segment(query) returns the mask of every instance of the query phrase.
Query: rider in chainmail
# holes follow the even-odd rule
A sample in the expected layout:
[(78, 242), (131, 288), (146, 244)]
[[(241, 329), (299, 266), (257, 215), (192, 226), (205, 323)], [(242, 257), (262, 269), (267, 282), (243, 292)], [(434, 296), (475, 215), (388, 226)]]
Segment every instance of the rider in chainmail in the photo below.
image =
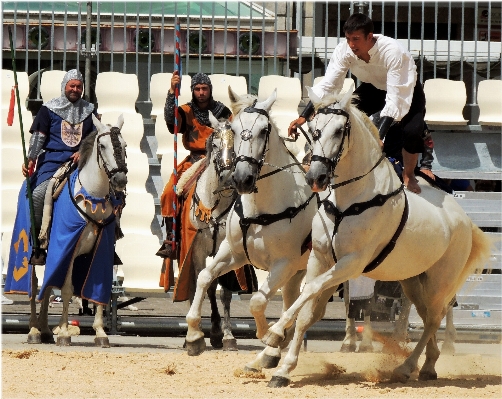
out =
[(28, 161), (28, 168), (23, 164), (22, 169), (25, 176), (36, 166), (35, 170), (30, 179), (34, 207), (35, 229), (38, 235), (42, 221), (45, 193), (50, 179), (60, 166), (72, 158), (74, 163), (78, 162), (78, 151), (81, 141), (95, 129), (93, 123), (91, 113), (96, 114), (93, 104), (81, 99), (83, 88), (83, 76), (77, 69), (72, 69), (66, 73), (61, 83), (61, 96), (44, 103), (38, 113), (30, 129), (31, 134), (29, 148), (27, 153)]
[[(192, 77), (191, 82), (192, 101), (178, 107), (179, 119), (178, 133), (182, 134), (182, 140), (184, 147), (191, 152), (178, 166), (177, 172), (178, 178), (194, 163), (206, 155), (206, 141), (213, 132), (209, 119), (209, 110), (217, 118), (231, 118), (231, 111), (222, 103), (213, 99), (212, 94), (212, 84), (210, 78), (205, 73), (197, 73)], [(165, 222), (168, 238), (157, 255), (174, 259), (175, 255), (171, 250), (169, 235), (172, 228), (172, 219), (175, 215), (173, 207), (173, 175), (166, 185), (161, 198), (161, 212)], [(173, 133), (175, 120), (174, 116), (175, 98), (174, 92), (176, 85), (181, 81), (178, 73), (174, 71), (171, 83), (171, 87), (168, 93), (164, 110), (165, 121), (171, 133)]]

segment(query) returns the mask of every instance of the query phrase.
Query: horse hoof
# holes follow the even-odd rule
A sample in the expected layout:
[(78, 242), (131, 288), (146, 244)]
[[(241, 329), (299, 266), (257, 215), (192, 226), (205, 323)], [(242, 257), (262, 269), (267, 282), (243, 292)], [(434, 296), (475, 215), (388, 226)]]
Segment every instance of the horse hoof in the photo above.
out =
[(422, 372), (422, 370), (419, 374), (418, 379), (420, 381), (424, 381), (437, 380), (437, 373), (435, 372)]
[(223, 350), (226, 351), (236, 351), (238, 350), (236, 340), (235, 338), (231, 338), (233, 339), (229, 339), (223, 340)]
[(261, 360), (261, 364), (263, 367), (264, 368), (269, 369), (274, 368), (278, 366), (280, 359), (280, 355), (279, 357), (275, 356), (272, 356), (264, 354)]
[(71, 346), (71, 337), (67, 336), (61, 336), (63, 337), (58, 336), (57, 339), (57, 343), (56, 341), (57, 346)]
[(218, 333), (216, 334), (211, 334), (210, 338), (210, 342), (211, 346), (215, 349), (219, 349), (223, 348), (223, 333)]
[(345, 353), (351, 353), (356, 351), (356, 345), (354, 344), (343, 344), (340, 350), (340, 352)]
[(371, 345), (360, 345), (359, 348), (358, 352), (361, 353), (372, 353), (374, 351), (374, 347)]
[(204, 352), (206, 347), (206, 343), (205, 342), (204, 337), (202, 337), (193, 342), (185, 341), (186, 343), (187, 352), (189, 356), (197, 356)]
[(256, 373), (260, 373), (261, 371), (261, 369), (257, 369), (253, 367), (245, 366), (244, 369), (245, 372)]
[(271, 388), (278, 388), (287, 387), (289, 384), (290, 380), (287, 378), (280, 376), (272, 376), (272, 377), (267, 386)]
[(34, 334), (30, 335), (29, 333), (27, 341), (28, 344), (41, 344), (42, 342), (41, 338), (41, 334)]
[(455, 349), (454, 345), (450, 344), (447, 344), (443, 343), (441, 350), (441, 354), (448, 355), (454, 355), (455, 353)]
[(54, 338), (54, 334), (50, 333), (41, 333), (41, 342), (45, 344), (54, 344), (55, 342)]
[(108, 337), (95, 337), (94, 342), (96, 346), (104, 348), (109, 348), (110, 346)]
[(408, 380), (409, 379), (409, 375), (405, 375), (405, 374), (394, 371), (391, 376), (390, 381), (392, 383), (406, 383)]

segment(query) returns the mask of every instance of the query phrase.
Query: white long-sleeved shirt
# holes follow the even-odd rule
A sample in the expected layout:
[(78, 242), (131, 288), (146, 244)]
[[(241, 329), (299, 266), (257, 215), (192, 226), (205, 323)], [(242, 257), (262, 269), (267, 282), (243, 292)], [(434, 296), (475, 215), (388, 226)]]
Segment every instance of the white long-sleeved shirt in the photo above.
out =
[(370, 59), (368, 63), (356, 56), (352, 51), (346, 41), (340, 42), (335, 49), (328, 65), (324, 78), (312, 88), (315, 94), (321, 98), (329, 93), (340, 92), (348, 70), (363, 82), (370, 83), (378, 89), (386, 91), (386, 104), (381, 112), (381, 116), (388, 116), (397, 121), (401, 120), (409, 111), (417, 78), (416, 66), (412, 55), (395, 39), (381, 35), (375, 34), (376, 43), (369, 51)]

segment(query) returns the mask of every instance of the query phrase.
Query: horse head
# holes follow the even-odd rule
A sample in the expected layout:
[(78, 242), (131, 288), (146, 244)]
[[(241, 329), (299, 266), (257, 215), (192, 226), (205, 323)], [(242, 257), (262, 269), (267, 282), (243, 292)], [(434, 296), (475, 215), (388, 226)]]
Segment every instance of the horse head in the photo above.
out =
[(312, 155), (310, 168), (306, 176), (306, 180), (314, 192), (319, 192), (324, 191), (330, 182), (335, 176), (335, 169), (339, 161), (343, 158), (345, 145), (348, 144), (348, 140), (350, 133), (350, 119), (347, 111), (351, 103), (352, 91), (347, 92), (343, 96), (339, 95), (331, 96), (325, 99), (321, 99), (314, 93), (310, 87), (307, 87), (309, 97), (316, 109), (316, 113), (314, 117), (308, 124), (309, 130), (312, 136), (313, 155)]
[(110, 187), (113, 191), (122, 191), (126, 188), (127, 180), (126, 175), (128, 171), (126, 161), (126, 143), (122, 137), (120, 130), (123, 125), (124, 121), (122, 113), (118, 119), (116, 124), (112, 127), (104, 124), (93, 115), (92, 116), (94, 124), (97, 129), (97, 133), (95, 143), (96, 148), (98, 165), (100, 169), (104, 170), (108, 178)]
[(229, 86), (229, 95), (235, 115), (232, 121), (231, 127), (234, 133), (234, 148), (236, 155), (234, 163), (234, 171), (232, 177), (236, 188), (239, 194), (248, 194), (254, 191), (256, 182), (263, 164), (268, 141), (270, 136), (271, 128), (269, 117), (269, 111), (277, 97), (277, 90), (274, 91), (269, 98), (262, 102), (258, 102), (256, 96), (247, 95), (243, 96), (238, 96)]
[(234, 134), (231, 128), (230, 121), (225, 119), (219, 120), (215, 118), (213, 114), (209, 110), (209, 119), (214, 132), (207, 141), (206, 146), (207, 162), (209, 167), (209, 163), (213, 163), (219, 182), (221, 188), (226, 188), (228, 180), (231, 176), (232, 167), (235, 155), (234, 152)]

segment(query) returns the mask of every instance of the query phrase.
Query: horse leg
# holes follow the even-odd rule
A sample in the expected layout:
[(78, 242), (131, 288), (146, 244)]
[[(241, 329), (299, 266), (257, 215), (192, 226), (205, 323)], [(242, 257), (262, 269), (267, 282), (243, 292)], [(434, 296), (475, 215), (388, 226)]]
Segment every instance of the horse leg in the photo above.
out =
[(33, 266), (31, 280), (32, 291), (32, 295), (30, 299), (30, 313), (29, 326), (30, 330), (28, 334), (27, 342), (30, 344), (37, 344), (41, 343), (41, 333), (39, 329), (38, 319), (37, 315), (36, 306), (36, 293), (38, 285), (38, 279), (35, 272), (35, 267)]
[(217, 304), (216, 291), (218, 283), (218, 279), (214, 279), (211, 283), (207, 291), (207, 294), (210, 302), (211, 310), (211, 321), (210, 342), (212, 347), (216, 349), (221, 349), (223, 346), (223, 332), (221, 326), (221, 318)]
[(63, 309), (59, 324), (59, 330), (57, 338), (57, 346), (67, 346), (71, 345), (71, 335), (68, 328), (68, 319), (69, 305), (73, 292), (72, 277), (72, 273), (73, 263), (74, 259), (72, 259), (62, 288), (61, 289), (61, 295), (63, 302)]
[(103, 315), (103, 305), (99, 303), (96, 307), (94, 322), (92, 326), (96, 333), (94, 341), (95, 345), (104, 348), (109, 348), (110, 346), (108, 336), (104, 330)]
[(235, 337), (233, 336), (230, 318), (230, 306), (232, 299), (232, 291), (227, 290), (226, 288), (222, 287), (220, 291), (220, 299), (223, 305), (224, 312), (224, 316), (222, 326), (223, 334), (223, 350), (228, 351), (237, 351), (237, 345)]
[(422, 379), (433, 379), (436, 374), (434, 370), (435, 363), (440, 353), (436, 343), (435, 334), (440, 325), (442, 317), (440, 312), (433, 310), (425, 301), (421, 279), (420, 275), (401, 281), (402, 286), (406, 296), (414, 303), (418, 313), (424, 322), (424, 331), (411, 354), (404, 362), (393, 371), (391, 379), (392, 382), (406, 382), (409, 378), (412, 372), (417, 369), (418, 364), (418, 360), (424, 349), (427, 345), (426, 360), (422, 369), (424, 372)]
[(355, 323), (355, 318), (349, 318), (348, 315), (350, 301), (349, 294), (349, 282), (345, 281), (343, 284), (343, 294), (345, 307), (346, 321), (345, 336), (342, 342), (342, 345), (339, 352), (346, 353), (355, 352), (357, 347), (357, 337)]
[(406, 296), (402, 291), (401, 298), (401, 311), (398, 320), (397, 319), (393, 333), (390, 339), (385, 341), (384, 345), (382, 349), (382, 353), (393, 353), (395, 352), (394, 348), (399, 347), (401, 343), (405, 343), (407, 339), (408, 331), (408, 321), (412, 303)]
[[(287, 347), (294, 335), (295, 331), (294, 324), (285, 331), (285, 339), (281, 342), (277, 348), (268, 347), (262, 352), (260, 361), (262, 367), (268, 369), (277, 367), (281, 358), (281, 350)], [(305, 270), (301, 270), (288, 280), (282, 289), (283, 305), (283, 312), (287, 310), (298, 297), (300, 293), (300, 286), (306, 272)]]
[(55, 343), (53, 331), (49, 328), (48, 319), (48, 311), (51, 293), (51, 289), (47, 289), (45, 293), (42, 301), (40, 305), (40, 308), (38, 320), (38, 324), (41, 331), (41, 342), (44, 343), (54, 344)]
[(362, 340), (359, 346), (358, 352), (363, 353), (370, 353), (374, 351), (374, 348), (372, 343), (373, 337), (373, 333), (370, 318), (370, 314), (366, 314), (366, 310), (365, 312), (364, 319), (364, 326), (362, 336)]
[(201, 319), (202, 303), (206, 292), (212, 281), (221, 275), (229, 271), (242, 266), (233, 262), (233, 256), (226, 240), (221, 244), (218, 252), (211, 264), (200, 272), (197, 278), (197, 286), (192, 305), (186, 317), (188, 328), (186, 337), (186, 341), (188, 355), (193, 356), (200, 355), (205, 349), (204, 334), (201, 330), (200, 325)]
[(456, 338), (457, 333), (453, 321), (453, 306), (449, 305), (446, 316), (446, 320), (445, 339), (442, 345), (441, 349), (441, 353), (452, 355), (455, 353), (455, 349), (454, 345)]
[[(345, 264), (353, 261), (352, 257), (347, 257), (347, 260), (342, 259), (337, 264), (337, 268), (333, 267), (313, 279), (304, 286), (303, 290), (297, 300), (282, 314), (280, 319), (275, 324), (271, 326), (262, 340), (264, 344), (275, 347), (278, 347), (285, 338), (285, 332), (293, 323), (303, 305), (309, 300), (317, 296), (319, 292), (323, 292), (329, 288), (336, 287), (341, 283), (357, 276), (354, 276), (353, 268)], [(311, 263), (318, 262), (316, 258), (315, 250), (313, 250), (310, 255), (307, 271), (308, 273)], [(314, 269), (316, 266), (312, 266)]]
[[(290, 264), (288, 260), (284, 258), (284, 260), (279, 261), (270, 267), (267, 280), (261, 286), (258, 291), (253, 294), (250, 300), (250, 311), (255, 320), (257, 329), (256, 336), (259, 339), (263, 338), (269, 329), (269, 325), (265, 316), (265, 310), (271, 297), (276, 293), (279, 288), (286, 286), (286, 292), (288, 291), (287, 284), (296, 284), (294, 283), (289, 283), (289, 279), (296, 278), (292, 275), (291, 270), (299, 270), (300, 268), (295, 265)], [(289, 304), (283, 302), (283, 313)], [(283, 295), (283, 300), (289, 301), (289, 297)]]
[(287, 354), (284, 359), (283, 363), (279, 369), (274, 373), (267, 387), (275, 388), (284, 387), (290, 384), (290, 373), (296, 368), (300, 351), (302, 346), (304, 336), (309, 327), (322, 318), (325, 313), (327, 303), (329, 299), (335, 291), (336, 287), (328, 289), (318, 296), (307, 301), (299, 313), (296, 321), (294, 335)]

